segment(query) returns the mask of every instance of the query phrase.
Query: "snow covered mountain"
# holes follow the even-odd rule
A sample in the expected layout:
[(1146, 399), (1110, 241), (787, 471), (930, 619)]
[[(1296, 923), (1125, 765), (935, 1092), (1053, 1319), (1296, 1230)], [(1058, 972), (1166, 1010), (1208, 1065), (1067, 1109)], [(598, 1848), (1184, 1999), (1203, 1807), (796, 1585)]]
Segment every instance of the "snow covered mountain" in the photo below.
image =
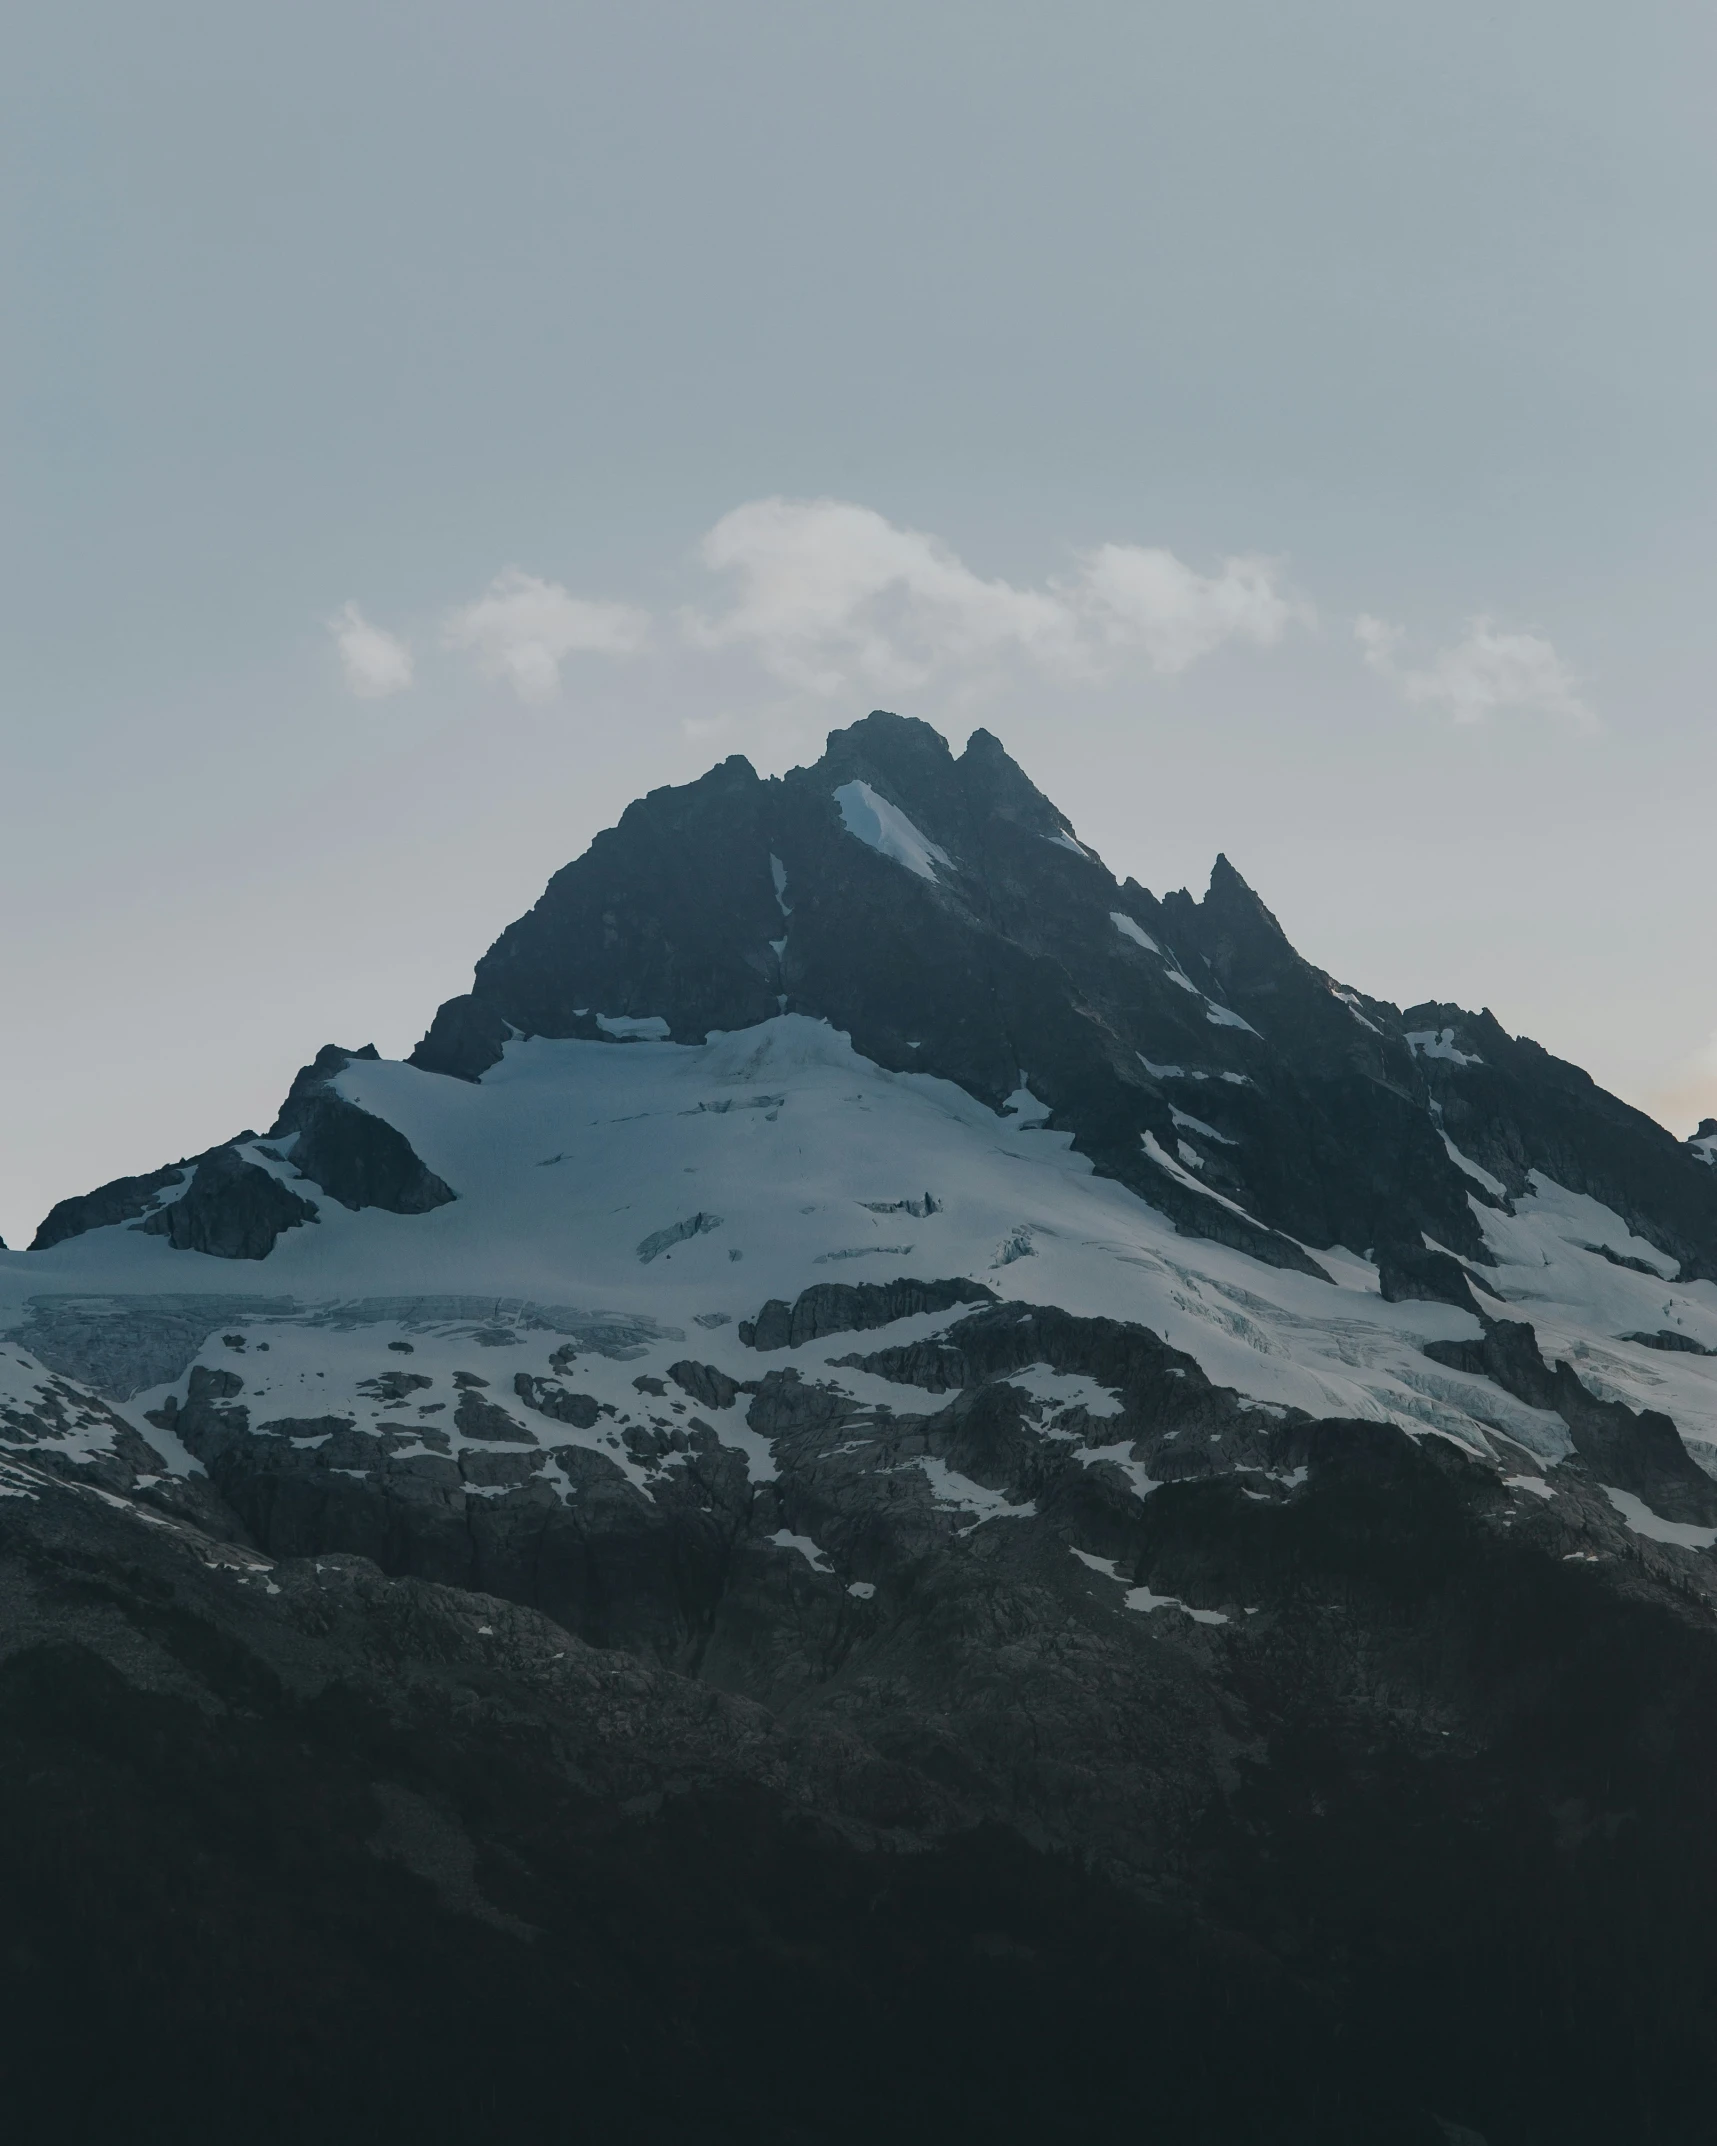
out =
[[(984, 1908), (902, 1911), (899, 1944), (981, 1983), (966, 2030), (1044, 2016), (1046, 1961), (1083, 1957), (1099, 1923), (1132, 1965), (1060, 1982), (1146, 2031), (1171, 2138), (1684, 2138), (1717, 2078), (1700, 1919), (1717, 1907), (1706, 1742), (1717, 1685), (1717, 1136), (1682, 1143), (1486, 1013), (1375, 1001), (1305, 962), (1226, 859), (1202, 901), (1118, 882), (986, 732), (957, 759), (926, 725), (875, 713), (779, 782), (736, 760), (635, 804), (496, 943), (405, 1064), (330, 1045), (301, 1072), (272, 1127), (60, 1203), (26, 1252), (0, 1253), (0, 1528), (16, 1604), (8, 1664), (19, 1748), (90, 1737), (112, 1694), (54, 1727), (39, 1660), (82, 1649), (134, 1705), (285, 1715), (337, 1685), (356, 1712), (330, 1768), (450, 1678), (510, 1755), (478, 1794), (470, 1720), (436, 1714), (437, 1782), (375, 1757), (359, 1858), (411, 1876), (430, 1954), (479, 1929), (540, 2013), (561, 2013), (573, 1878), (519, 1812), (582, 1781), (568, 1839), (626, 1822), (630, 1881), (655, 1900), (689, 1850), (663, 1810), (696, 1806), (726, 1855), (735, 1794), (768, 1808), (767, 1894), (815, 1821), (814, 1881), (839, 1893), (852, 1857), (952, 1871), (976, 1840), (1002, 1840)], [(671, 2087), (636, 2136), (684, 2136), (690, 2097), (713, 2095), (710, 2137), (948, 2136), (980, 2102), (997, 2137), (1082, 2135), (1128, 2105), (1131, 2071), (1060, 2020), (1065, 2045), (1001, 2093), (971, 2053), (940, 2073), (907, 2029), (909, 2088), (810, 2116), (721, 2061)], [(887, 2010), (889, 1978), (831, 1909), (797, 2027), (811, 2051), (845, 2002)], [(732, 1973), (761, 1989), (793, 1936), (750, 1897)], [(1222, 2064), (1223, 2027), (1182, 2017), (1187, 1989), (1214, 1990), (1259, 2054), (1249, 2082)], [(601, 2012), (588, 2061), (634, 2114), (650, 2100)], [(710, 2002), (674, 1989), (673, 2032), (713, 2047)], [(291, 1942), (349, 1969), (340, 1939), (293, 1922)], [(624, 1721), (599, 1694), (630, 1678)]]

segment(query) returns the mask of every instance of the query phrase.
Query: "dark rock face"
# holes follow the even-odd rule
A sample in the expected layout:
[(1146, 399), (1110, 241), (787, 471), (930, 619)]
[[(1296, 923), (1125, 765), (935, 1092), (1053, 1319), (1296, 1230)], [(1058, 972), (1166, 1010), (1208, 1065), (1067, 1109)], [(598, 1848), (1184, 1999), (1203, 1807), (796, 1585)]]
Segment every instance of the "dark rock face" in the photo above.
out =
[(1717, 1523), (1717, 1484), (1694, 1463), (1671, 1418), (1653, 1410), (1637, 1411), (1593, 1396), (1567, 1362), (1545, 1365), (1531, 1323), (1492, 1319), (1481, 1312), (1485, 1335), (1479, 1342), (1429, 1342), (1424, 1352), (1434, 1360), (1486, 1376), (1530, 1405), (1558, 1412), (1566, 1422), (1577, 1451), (1597, 1481), (1637, 1495), (1665, 1518), (1702, 1525)]
[(58, 1202), (39, 1227), (29, 1249), (41, 1252), (95, 1228), (131, 1221), (149, 1212), (163, 1191), (183, 1183), (190, 1164), (183, 1162), (140, 1176), (117, 1179), (91, 1193)]
[(922, 1281), (903, 1279), (885, 1284), (822, 1284), (802, 1292), (791, 1306), (775, 1298), (765, 1304), (754, 1321), (742, 1322), (738, 1330), (741, 1341), (762, 1351), (793, 1347), (830, 1334), (883, 1327), (905, 1317), (970, 1303), (995, 1301), (995, 1293), (984, 1285), (964, 1280)]
[(578, 1429), (594, 1428), (600, 1412), (599, 1405), (593, 1396), (572, 1391), (557, 1382), (541, 1379), (524, 1372), (515, 1375), (514, 1393), (527, 1407), (556, 1421)]
[[(91, 1230), (128, 1222), (169, 1240), (176, 1249), (193, 1249), (228, 1258), (265, 1258), (282, 1230), (317, 1217), (314, 1206), (289, 1193), (260, 1168), (235, 1152), (257, 1136), (248, 1130), (231, 1142), (143, 1176), (117, 1180), (86, 1195), (58, 1203), (39, 1228), (30, 1249), (43, 1251)], [(339, 1096), (330, 1083), (352, 1060), (377, 1057), (373, 1045), (351, 1052), (330, 1044), (299, 1072), (267, 1138), (272, 1141), (292, 1140), (291, 1161), (297, 1172), (347, 1208), (379, 1207), (405, 1215), (425, 1212), (455, 1199), (456, 1193), (426, 1167), (397, 1129)], [(163, 1197), (195, 1171), (197, 1180), (184, 1198), (163, 1204)]]
[(536, 1434), (499, 1405), (486, 1400), (476, 1391), (468, 1389), (461, 1394), (454, 1417), (457, 1428), (466, 1436), (501, 1443), (536, 1442)]
[(1471, 1278), (1461, 1263), (1449, 1254), (1398, 1242), (1381, 1244), (1376, 1251), (1381, 1295), (1388, 1301), (1423, 1300), (1445, 1302), (1482, 1316)]
[[(1469, 1260), (1486, 1257), (1468, 1201), (1476, 1185), (1446, 1154), (1431, 1104), (1459, 1146), (1517, 1190), (1536, 1166), (1630, 1214), (1652, 1206), (1656, 1242), (1688, 1263), (1717, 1258), (1717, 1170), (1532, 1046), (1482, 1038), (1507, 1087), (1492, 1096), (1477, 1069), (1420, 1053), (1407, 1039), (1419, 1027), (1478, 1032), (1453, 1008), (1398, 1009), (1344, 989), (1299, 956), (1227, 859), (1219, 859), (1203, 902), (1120, 883), (1072, 843), (1064, 820), (985, 731), (956, 759), (928, 726), (879, 713), (831, 737), (821, 762), (766, 783), (736, 759), (683, 789), (651, 792), (571, 865), (479, 964), (471, 995), (443, 1007), (413, 1062), (473, 1080), (495, 1061), (508, 1033), (602, 1039), (596, 1017), (660, 1018), (679, 1041), (760, 1021), (781, 1007), (829, 1019), (883, 1066), (941, 1074), (996, 1107), (1028, 1076), (1032, 1091), (1099, 1169), (1137, 1190), (1184, 1230), (1315, 1275), (1317, 1246), (1387, 1251), (1403, 1287), (1429, 1287), (1424, 1237)], [(834, 792), (862, 781), (911, 820), (946, 860), (928, 881), (846, 832)], [(1187, 1141), (1197, 1163), (1174, 1166)]]
[(1539, 1170), (1576, 1193), (1584, 1193), (1612, 1207), (1639, 1236), (1681, 1265), (1683, 1279), (1717, 1279), (1717, 1174), (1655, 1121), (1602, 1090), (1579, 1068), (1557, 1059), (1529, 1039), (1510, 1037), (1487, 1009), (1476, 1016), (1451, 1005), (1426, 1002), (1400, 1017), (1406, 1030), (1446, 1034), (1462, 1060), (1426, 1055), (1419, 1060), (1447, 1133), (1461, 1150), (1518, 1196), (1530, 1190), (1529, 1171)]
[(166, 1238), (174, 1250), (202, 1252), (218, 1258), (256, 1260), (266, 1258), (282, 1231), (318, 1220), (315, 1207), (288, 1190), (259, 1165), (245, 1161), (233, 1148), (214, 1149), (197, 1161), (189, 1190), (173, 1203), (154, 1211), (134, 1227)]
[(399, 1214), (419, 1214), (454, 1200), (455, 1192), (425, 1166), (398, 1129), (340, 1096), (330, 1083), (352, 1060), (377, 1057), (373, 1045), (352, 1053), (330, 1044), (297, 1075), (268, 1138), (275, 1141), (296, 1135), (290, 1158), (295, 1169), (349, 1209), (377, 1207)]
[(1661, 1329), (1654, 1333), (1635, 1333), (1622, 1337), (1627, 1340), (1668, 1352), (1709, 1356), (1715, 1352), (1683, 1333), (1666, 1329)]
[(764, 786), (745, 759), (735, 756), (684, 789), (659, 789), (628, 808), (617, 828), (598, 837), (586, 857), (557, 874), (532, 912), (507, 930), (480, 963), (472, 996), (443, 1006), (413, 1063), (472, 1079), (496, 1060), (509, 1026), (530, 1034), (599, 1036), (593, 1015), (642, 1018), (665, 1014), (677, 1039), (701, 1041), (708, 1029), (746, 1027), (777, 1012), (777, 965), (767, 943), (781, 932), (781, 917), (770, 872)]
[[(576, 2059), (582, 2115), (640, 2142), (739, 2136), (781, 2146), (986, 2136), (1021, 2146), (1133, 2125), (1143, 2066), (1160, 2135), (1199, 2146), (1443, 2146), (1455, 2125), (1505, 2146), (1598, 2146), (1651, 2128), (1672, 2146), (1702, 2142), (1717, 2065), (1710, 1782), (1717, 1773), (1717, 1588), (1707, 1560), (1628, 1537), (1576, 1460), (1549, 1501), (1516, 1496), (1446, 1443), (1371, 1425), (1260, 1417), (1143, 1329), (1014, 1304), (981, 1306), (934, 1344), (881, 1347), (866, 1368), (946, 1400), (936, 1416), (889, 1415), (772, 1368), (749, 1397), (675, 1370), (777, 1437), (778, 1481), (761, 1485), (696, 1429), (647, 1495), (586, 1448), (563, 1448), (574, 1501), (541, 1499), (539, 1449), (400, 1460), (338, 1416), (249, 1425), (241, 1371), (197, 1369), (171, 1422), (272, 1558), (158, 1510), (154, 1525), (46, 1475), (0, 1506), (0, 1881), (8, 1890), (9, 2106), (110, 2130), (148, 2047), (217, 2007), (224, 2029), (198, 2067), (159, 2073), (151, 2107), (177, 2138), (213, 2137), (266, 2064), (288, 2066), (291, 2123), (261, 2136), (461, 2138), (504, 2121), (522, 2136), (553, 2136)], [(1082, 1373), (1114, 1392), (1121, 1412), (1043, 1436), (1010, 1372), (1029, 1362)], [(1017, 1514), (974, 1530), (937, 1507), (930, 1461), (1001, 1493)], [(1144, 1500), (1090, 1447), (1130, 1447), (1161, 1484)], [(892, 2053), (831, 2098), (861, 2031)], [(826, 1570), (775, 1541), (777, 1530), (816, 1541)]]
[[(1462, 1869), (1471, 1833), (1439, 1830), (1444, 1806), (1483, 1788), (1466, 1743), (1363, 1746), (1356, 1723), (1316, 1742), (1324, 1822), (1280, 1794), (1272, 1768), (1254, 1764), (1199, 1852), (1245, 1914), (1205, 1924), (980, 1819), (981, 1797), (941, 1778), (933, 1743), (901, 1734), (893, 1751), (830, 1713), (791, 1724), (742, 1699), (589, 1648), (534, 1613), (332, 1555), (273, 1565), (45, 1483), (40, 1498), (0, 1505), (0, 1836), (9, 1943), (0, 1961), (8, 2109), (32, 2136), (229, 2139), (235, 2110), (261, 2142), (564, 2137), (570, 2090), (579, 2130), (636, 2146), (747, 2139), (761, 2146), (931, 2146), (972, 2135), (1020, 2146), (1136, 2128), (1143, 2072), (1155, 2134), (1194, 2146), (1446, 2146), (1441, 2111), (1494, 2124), (1492, 2139), (1626, 2137), (1630, 2085), (1649, 2064), (1669, 2141), (1708, 2027), (1684, 2005), (1656, 2035), (1631, 2031), (1698, 1954), (1703, 1887), (1676, 1900), (1623, 2007), (1596, 2008), (1588, 1933), (1543, 1924), (1518, 1861)], [(1322, 1891), (1361, 1902), (1417, 1835), (1434, 1849), (1384, 1922), (1319, 1933), (1289, 1872), (1307, 1843)], [(1640, 1779), (1653, 1872), (1690, 1829), (1660, 1773)], [(1601, 1891), (1631, 1874), (1626, 1851), (1600, 1823), (1574, 1824), (1581, 1872)], [(1552, 1753), (1576, 1796), (1598, 1769), (1567, 1709)], [(1534, 1987), (1553, 1961), (1556, 1996), (1525, 2039), (1499, 1992)], [(1446, 1940), (1435, 1975), (1403, 1975), (1399, 1940), (1428, 1921)], [(1287, 1715), (1253, 1724), (1262, 1752), (1309, 1733)], [(1343, 1554), (1339, 1495), (1314, 1567), (1320, 1578)], [(1531, 1854), (1548, 1822), (1530, 1802), (1509, 1845)], [(1258, 1658), (1266, 1679), (1296, 1643), (1276, 1640)], [(1635, 1773), (1611, 1750), (1617, 1793), (1634, 1793)], [(1401, 1607), (1435, 1616), (1436, 1603), (1409, 1588)], [(196, 2064), (161, 2065), (162, 2047), (196, 2051)], [(854, 2046), (887, 2049), (888, 2062), (853, 2064)], [(1508, 2124), (1520, 2104), (1556, 2130)]]

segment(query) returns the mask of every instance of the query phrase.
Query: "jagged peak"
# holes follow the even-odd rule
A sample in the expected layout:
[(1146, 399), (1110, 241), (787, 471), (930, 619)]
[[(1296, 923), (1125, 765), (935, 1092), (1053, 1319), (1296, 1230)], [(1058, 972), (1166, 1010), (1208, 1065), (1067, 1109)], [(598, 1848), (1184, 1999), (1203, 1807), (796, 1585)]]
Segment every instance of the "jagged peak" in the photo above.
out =
[(1058, 836), (1073, 838), (1073, 827), (1064, 813), (1035, 785), (992, 732), (980, 727), (972, 732), (955, 767), (969, 802), (984, 814), (1014, 820), (1032, 832), (1051, 838)]
[(825, 743), (825, 755), (835, 753), (843, 746), (889, 751), (904, 750), (931, 755), (951, 765), (954, 756), (947, 740), (934, 726), (920, 718), (901, 715), (892, 711), (876, 709), (851, 724), (829, 731)]
[[(354, 1049), (330, 1043), (323, 1046), (309, 1063), (296, 1073), (282, 1106), (282, 1111), (314, 1090), (324, 1086), (353, 1061), (379, 1061), (380, 1054), (373, 1042)], [(277, 1114), (276, 1125), (267, 1137), (279, 1137), (287, 1129), (281, 1116)]]
[(1292, 946), (1279, 921), (1227, 857), (1219, 852), (1212, 867), (1208, 889), (1201, 907), (1209, 917), (1232, 926), (1242, 921), (1264, 927), (1286, 946)]

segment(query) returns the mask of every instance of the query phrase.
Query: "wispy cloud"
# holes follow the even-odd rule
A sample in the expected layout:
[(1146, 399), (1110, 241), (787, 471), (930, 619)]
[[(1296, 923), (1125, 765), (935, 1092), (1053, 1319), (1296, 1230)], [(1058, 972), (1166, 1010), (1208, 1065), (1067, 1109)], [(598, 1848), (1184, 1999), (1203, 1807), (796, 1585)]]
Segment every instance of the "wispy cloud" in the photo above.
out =
[(406, 642), (366, 619), (356, 602), (347, 602), (329, 622), (348, 689), (359, 698), (382, 699), (409, 688), (413, 680), (413, 658)]
[(482, 597), (448, 615), (443, 634), (448, 646), (472, 651), (487, 674), (508, 681), (523, 701), (540, 702), (551, 699), (559, 687), (561, 663), (577, 652), (628, 657), (644, 648), (651, 624), (647, 611), (625, 603), (577, 597), (561, 586), (512, 567), (499, 574)]
[(733, 578), (735, 599), (723, 613), (688, 615), (685, 630), (705, 647), (748, 646), (774, 675), (796, 688), (830, 695), (860, 684), (893, 692), (922, 685), (934, 676), (1024, 658), (1055, 678), (1095, 681), (1138, 659), (1160, 673), (1177, 673), (1231, 639), (1272, 646), (1296, 615), (1296, 606), (1279, 590), (1275, 564), (1256, 557), (1229, 558), (1214, 575), (1202, 575), (1167, 550), (1109, 543), (1077, 556), (1074, 571), (1033, 588), (982, 578), (938, 537), (897, 526), (873, 510), (847, 501), (770, 499), (745, 504), (722, 518), (698, 547), (703, 565)]
[(1408, 702), (1444, 709), (1457, 724), (1477, 724), (1499, 711), (1535, 712), (1560, 719), (1589, 732), (1597, 727), (1596, 717), (1577, 692), (1578, 677), (1547, 639), (1537, 633), (1504, 631), (1485, 615), (1470, 620), (1465, 637), (1436, 654), (1423, 668), (1400, 661), (1403, 629), (1376, 618), (1362, 615), (1353, 627), (1368, 666), (1390, 681)]
[(1294, 620), (1310, 618), (1307, 608), (1290, 600), (1277, 586), (1277, 562), (1253, 555), (1228, 557), (1216, 575), (1201, 575), (1168, 550), (1110, 543), (1080, 556), (1080, 583), (1069, 593), (1088, 625), (1113, 648), (1138, 647), (1159, 673), (1179, 672), (1232, 639), (1263, 647), (1276, 645)]

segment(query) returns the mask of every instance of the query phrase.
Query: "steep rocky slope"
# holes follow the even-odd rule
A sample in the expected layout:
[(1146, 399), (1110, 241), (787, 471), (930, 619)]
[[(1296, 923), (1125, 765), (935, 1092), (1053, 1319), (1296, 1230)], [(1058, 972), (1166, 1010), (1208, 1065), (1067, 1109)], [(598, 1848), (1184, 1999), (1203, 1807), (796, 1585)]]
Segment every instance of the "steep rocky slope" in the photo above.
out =
[(272, 1128), (57, 1206), (28, 1253), (0, 1254), (0, 1732), (9, 1746), (10, 2088), (112, 2129), (151, 2050), (195, 2049), (195, 2085), (158, 2096), (161, 2133), (469, 2137), (478, 2126), (651, 2139), (1082, 2138), (1126, 2125), (1166, 2141), (1703, 2139), (1717, 2073), (1709, 1947), (1717, 1575), (1717, 1180), (1706, 1141), (1680, 1142), (1485, 1014), (1373, 1001), (1307, 964), (1224, 860), (1202, 902), (1118, 883), (984, 732), (956, 759), (926, 726), (873, 715), (780, 782), (735, 761), (635, 805), (499, 941), (404, 1066), (330, 1045), (303, 1071)]

